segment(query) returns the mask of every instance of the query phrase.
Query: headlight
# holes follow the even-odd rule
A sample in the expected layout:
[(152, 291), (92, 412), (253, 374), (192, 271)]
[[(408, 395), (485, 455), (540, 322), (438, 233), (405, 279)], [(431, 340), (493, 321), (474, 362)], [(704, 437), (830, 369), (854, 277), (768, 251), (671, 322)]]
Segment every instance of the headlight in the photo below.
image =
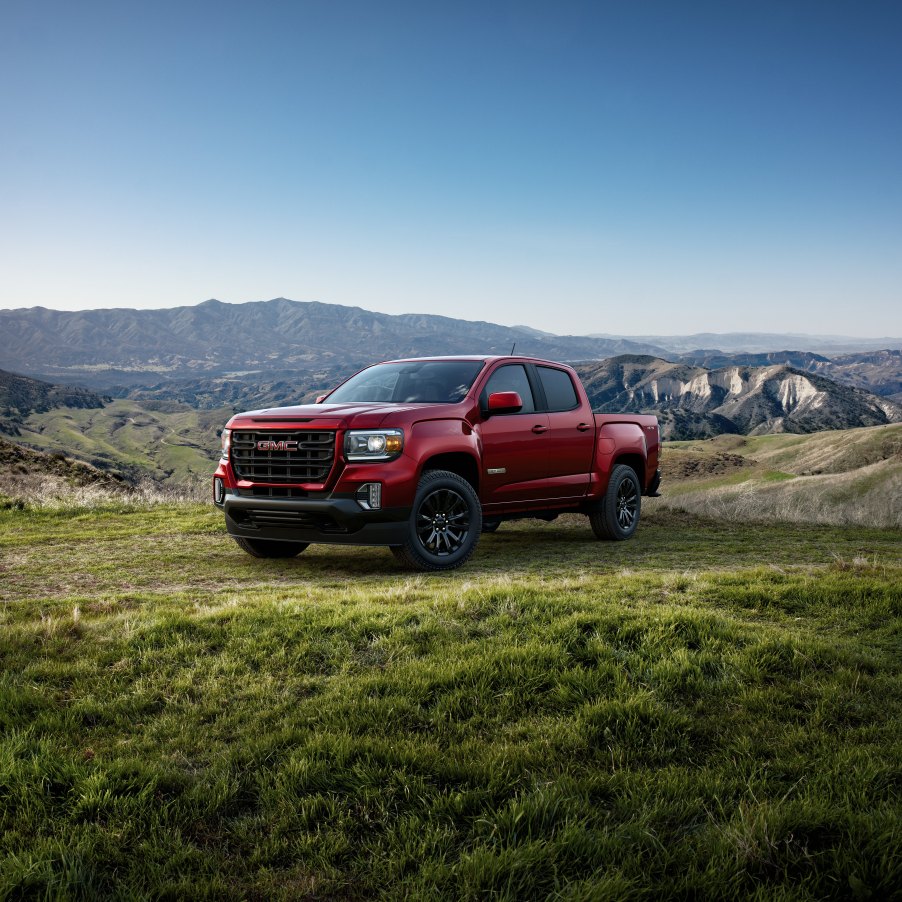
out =
[(347, 461), (372, 461), (389, 460), (400, 454), (403, 448), (403, 431), (396, 429), (387, 429), (383, 430), (351, 430), (346, 433), (344, 445), (345, 454)]
[(221, 456), (223, 460), (228, 460), (229, 458), (231, 431), (230, 429), (223, 429), (221, 436)]

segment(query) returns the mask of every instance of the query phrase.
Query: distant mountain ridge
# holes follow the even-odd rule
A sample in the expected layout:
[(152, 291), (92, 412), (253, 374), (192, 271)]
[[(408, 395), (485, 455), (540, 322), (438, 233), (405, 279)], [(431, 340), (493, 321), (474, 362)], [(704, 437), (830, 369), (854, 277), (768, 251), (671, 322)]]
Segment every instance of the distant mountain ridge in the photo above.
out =
[(0, 349), (0, 368), (67, 379), (77, 372), (83, 384), (108, 370), (147, 374), (225, 373), (239, 371), (313, 368), (324, 365), (363, 366), (375, 360), (397, 357), (460, 354), (508, 354), (516, 343), (517, 353), (563, 360), (595, 359), (620, 353), (662, 353), (656, 346), (623, 340), (537, 334), (531, 330), (422, 314), (387, 315), (354, 307), (281, 299), (230, 305), (213, 299), (198, 305), (154, 310), (113, 309), (71, 312), (37, 308), (0, 311), (0, 331), (5, 337)]
[[(725, 354), (757, 354), (775, 352), (787, 347), (794, 347), (828, 356), (847, 353), (857, 353), (869, 350), (902, 349), (902, 337), (857, 338), (850, 336), (805, 334), (801, 333), (733, 332), (729, 333), (698, 333), (683, 335), (630, 335), (618, 337), (634, 342), (658, 345), (666, 349), (666, 355), (701, 354), (706, 353), (705, 349), (714, 349)], [(606, 333), (591, 333), (589, 337), (610, 338)]]

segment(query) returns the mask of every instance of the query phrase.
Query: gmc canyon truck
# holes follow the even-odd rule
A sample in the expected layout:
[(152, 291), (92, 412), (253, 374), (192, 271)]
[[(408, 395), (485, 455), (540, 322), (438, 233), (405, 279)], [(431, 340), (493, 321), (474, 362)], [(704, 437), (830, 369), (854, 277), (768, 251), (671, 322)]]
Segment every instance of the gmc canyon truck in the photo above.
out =
[(472, 556), (482, 532), (494, 532), (504, 520), (526, 517), (552, 520), (562, 513), (585, 513), (596, 537), (618, 541), (629, 538), (639, 524), (641, 496), (658, 493), (659, 430), (656, 416), (593, 414), (577, 374), (569, 366), (527, 357), (481, 357), (416, 358), (382, 363), (365, 368), (311, 405), (260, 410), (234, 415), (222, 432), (222, 457), (213, 479), (213, 502), (224, 512), (227, 531), (245, 552), (263, 558), (291, 557), (315, 543), (387, 546), (405, 566), (425, 571), (451, 570)]

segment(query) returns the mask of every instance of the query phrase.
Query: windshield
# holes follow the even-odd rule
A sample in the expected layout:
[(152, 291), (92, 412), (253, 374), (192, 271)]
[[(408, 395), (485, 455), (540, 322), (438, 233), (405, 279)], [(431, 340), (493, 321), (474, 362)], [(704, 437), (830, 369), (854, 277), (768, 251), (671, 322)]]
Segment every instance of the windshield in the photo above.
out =
[(477, 375), (484, 365), (484, 361), (412, 361), (410, 362), (378, 364), (362, 371), (340, 386), (326, 398), (326, 403), (457, 403), (465, 397)]

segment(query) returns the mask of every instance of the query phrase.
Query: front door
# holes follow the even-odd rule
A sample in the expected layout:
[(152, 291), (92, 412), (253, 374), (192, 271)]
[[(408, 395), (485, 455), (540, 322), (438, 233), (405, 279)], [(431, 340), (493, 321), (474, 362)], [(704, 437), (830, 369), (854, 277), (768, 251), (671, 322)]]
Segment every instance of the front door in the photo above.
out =
[(547, 476), (548, 465), (545, 442), (549, 422), (547, 414), (536, 412), (536, 405), (525, 367), (521, 364), (504, 364), (494, 371), (482, 392), (483, 410), (488, 395), (495, 392), (516, 391), (524, 403), (520, 412), (484, 416), (478, 426), (482, 440), (483, 471), (481, 475), (482, 500), (485, 505), (499, 505), (529, 501), (542, 497), (541, 483)]

